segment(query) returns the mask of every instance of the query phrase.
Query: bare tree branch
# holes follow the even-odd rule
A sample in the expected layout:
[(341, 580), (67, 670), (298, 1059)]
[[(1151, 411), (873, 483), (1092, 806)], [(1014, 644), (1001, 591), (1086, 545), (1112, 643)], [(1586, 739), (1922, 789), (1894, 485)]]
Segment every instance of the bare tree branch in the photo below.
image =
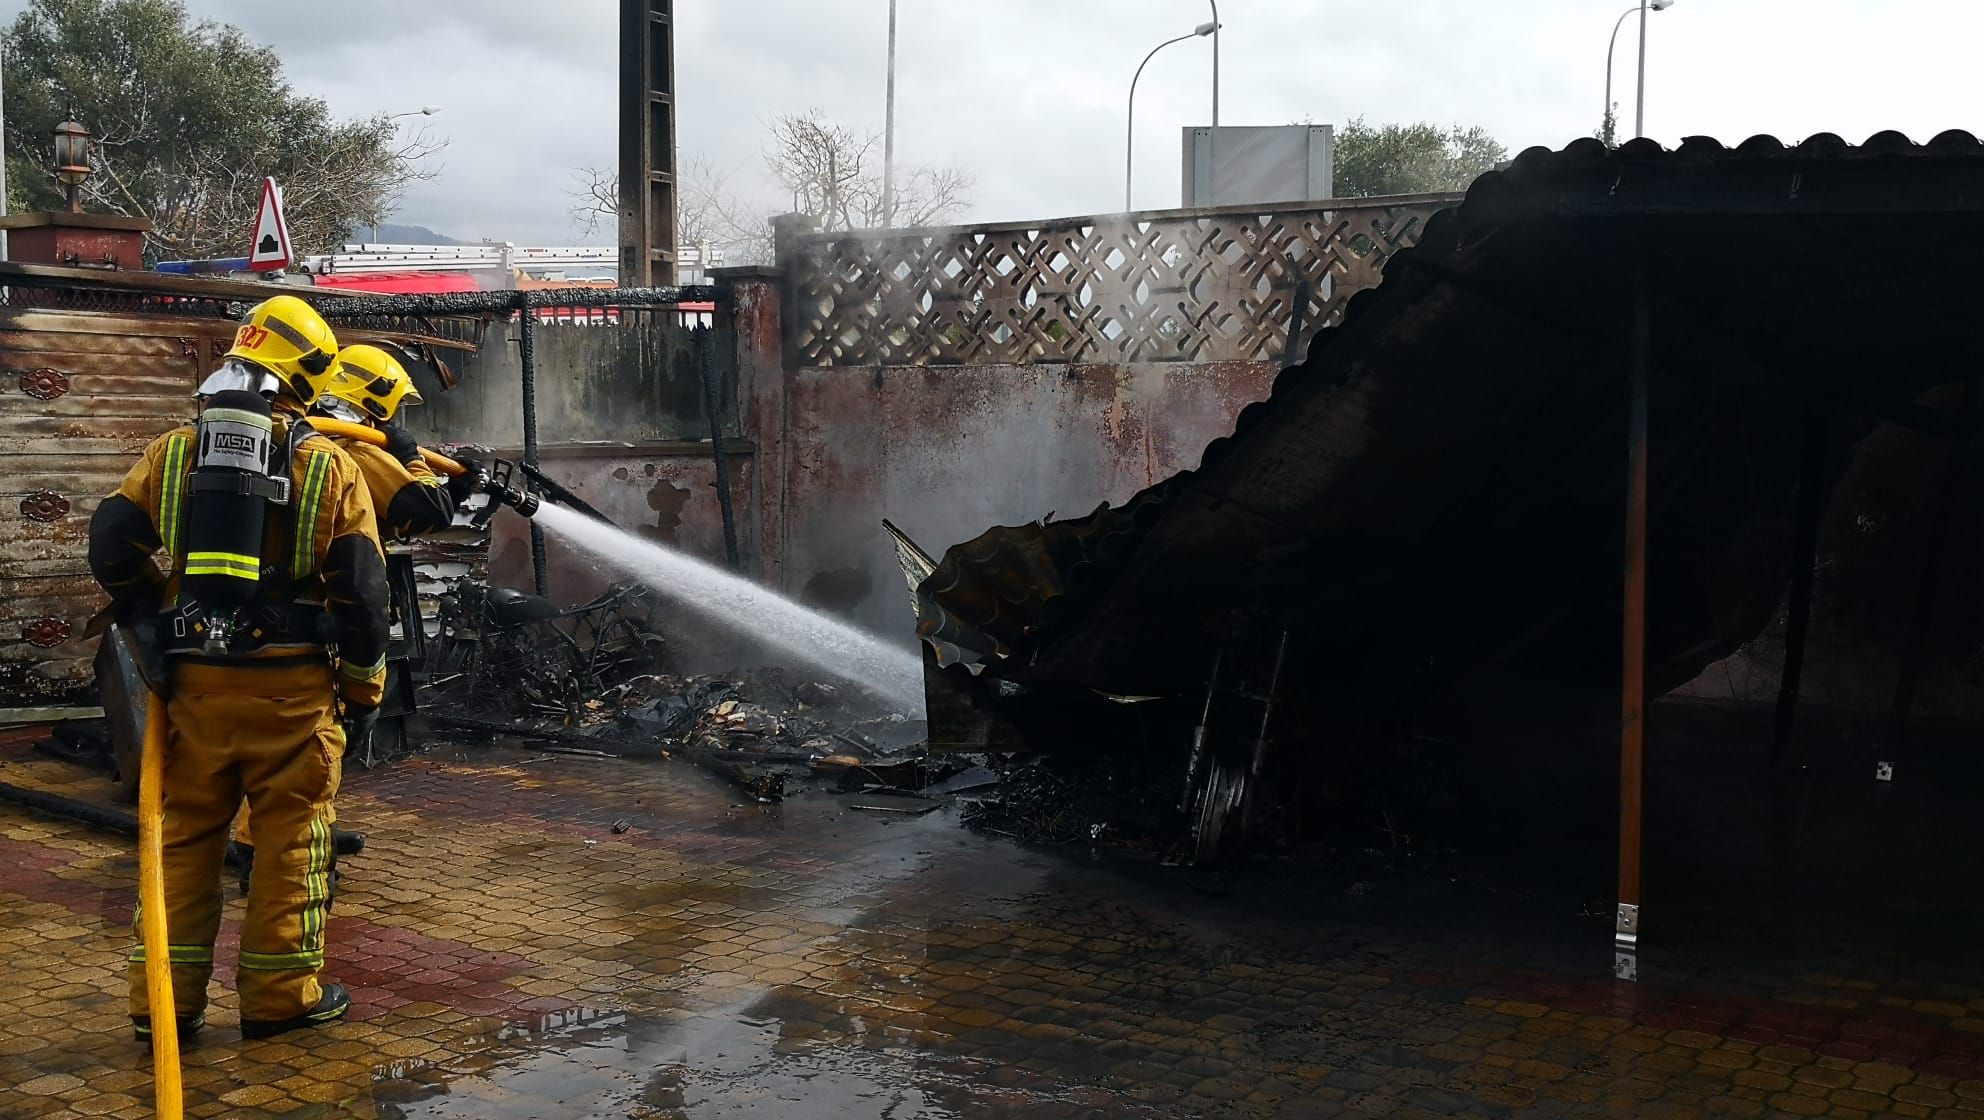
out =
[(588, 237), (595, 233), (603, 221), (617, 221), (619, 206), (618, 176), (614, 172), (598, 167), (589, 166), (570, 169), (572, 180), (565, 193), (570, 201), (569, 212), (575, 229), (580, 237)]
[[(734, 263), (762, 263), (770, 260), (769, 209), (739, 198), (730, 186), (730, 173), (719, 171), (706, 157), (693, 154), (679, 167), (676, 179), (676, 239), (679, 246), (705, 246), (723, 250), (725, 258)], [(617, 175), (599, 167), (572, 168), (572, 183), (566, 190), (574, 227), (580, 236), (591, 236), (601, 225), (618, 221), (619, 196)]]
[(793, 210), (809, 215), (821, 229), (836, 230), (877, 227), (886, 223), (912, 226), (930, 224), (956, 215), (969, 204), (975, 177), (962, 168), (911, 168), (899, 176), (895, 194), (893, 220), (885, 213), (880, 169), (873, 165), (881, 142), (878, 134), (857, 132), (824, 120), (818, 110), (801, 115), (786, 114), (769, 122), (770, 142), (764, 158), (775, 179), (790, 193)]
[(954, 217), (969, 205), (976, 178), (970, 171), (956, 167), (940, 168), (918, 168), (911, 170), (906, 180), (898, 185), (895, 198), (895, 225), (912, 227), (936, 224)]
[[(787, 198), (784, 204), (768, 205), (735, 189), (732, 172), (717, 170), (705, 156), (691, 155), (677, 171), (677, 245), (721, 248), (730, 264), (770, 263), (774, 255), (771, 215), (789, 210), (807, 214), (820, 229), (841, 230), (880, 227), (884, 222), (878, 135), (859, 133), (824, 119), (818, 112), (782, 115), (767, 123), (765, 165)], [(903, 226), (933, 225), (954, 217), (969, 205), (975, 181), (970, 171), (954, 166), (901, 169), (896, 187), (894, 225)], [(582, 236), (594, 234), (604, 222), (617, 221), (619, 206), (618, 178), (613, 172), (596, 166), (573, 168), (567, 194), (575, 230)]]

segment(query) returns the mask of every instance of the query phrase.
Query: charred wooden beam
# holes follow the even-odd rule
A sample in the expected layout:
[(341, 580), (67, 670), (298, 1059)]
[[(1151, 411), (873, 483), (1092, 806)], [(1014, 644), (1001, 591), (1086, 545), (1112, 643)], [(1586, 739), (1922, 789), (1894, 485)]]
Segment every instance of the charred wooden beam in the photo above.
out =
[(332, 298), (317, 301), (316, 308), (328, 319), (359, 316), (402, 315), (500, 315), (527, 308), (637, 306), (679, 306), (686, 303), (705, 303), (717, 301), (721, 290), (714, 285), (607, 288), (569, 288)]
[(1816, 405), (1809, 410), (1802, 444), (1785, 643), (1785, 655), (1776, 707), (1771, 748), (1772, 763), (1781, 763), (1793, 726), (1802, 677), (1802, 667), (1808, 633), (1819, 531), (1829, 492), (1825, 480), (1829, 440), (1828, 413)]

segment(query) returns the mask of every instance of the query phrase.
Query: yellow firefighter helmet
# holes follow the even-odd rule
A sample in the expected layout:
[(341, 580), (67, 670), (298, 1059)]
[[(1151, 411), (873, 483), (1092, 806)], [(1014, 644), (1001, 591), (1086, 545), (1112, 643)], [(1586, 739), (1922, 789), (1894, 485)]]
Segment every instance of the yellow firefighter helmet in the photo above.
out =
[(331, 379), (331, 370), (338, 348), (333, 330), (309, 303), (293, 295), (277, 295), (258, 304), (245, 317), (226, 356), (258, 365), (276, 376), (283, 389), (305, 405), (313, 403)]
[(364, 344), (357, 344), (341, 349), (334, 364), (332, 381), (323, 391), (330, 397), (353, 406), (362, 413), (363, 418), (380, 422), (392, 420), (403, 405), (423, 403), (420, 394), (400, 362), (382, 348)]

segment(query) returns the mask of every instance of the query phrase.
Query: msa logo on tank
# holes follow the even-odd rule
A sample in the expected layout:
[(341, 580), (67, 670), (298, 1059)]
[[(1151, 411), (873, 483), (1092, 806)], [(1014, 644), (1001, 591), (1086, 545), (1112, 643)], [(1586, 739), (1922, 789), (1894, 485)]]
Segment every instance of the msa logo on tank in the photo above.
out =
[(202, 442), (197, 459), (200, 464), (261, 474), (266, 470), (270, 441), (269, 421), (263, 418), (257, 423), (212, 416), (210, 411), (199, 426)]

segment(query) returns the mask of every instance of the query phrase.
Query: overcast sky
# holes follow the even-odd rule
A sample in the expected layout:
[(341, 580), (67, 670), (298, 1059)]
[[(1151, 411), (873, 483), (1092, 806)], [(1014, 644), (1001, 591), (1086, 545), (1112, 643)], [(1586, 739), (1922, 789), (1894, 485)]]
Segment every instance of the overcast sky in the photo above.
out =
[[(447, 143), (438, 177), (409, 190), (397, 218), (462, 238), (569, 245), (570, 168), (614, 161), (617, 6), (612, 0), (344, 0), (308, 3), (187, 0), (193, 15), (231, 22), (282, 52), (289, 81), (344, 116), (445, 105), (427, 126)], [(1221, 123), (1430, 121), (1484, 126), (1511, 149), (1558, 145), (1596, 130), (1602, 107), (1606, 40), (1625, 0), (1222, 0)], [(1115, 210), (1121, 206), (1125, 90), (1150, 46), (1209, 18), (1207, 0), (898, 0), (897, 165), (960, 163), (978, 178), (967, 220), (1019, 219)], [(1948, 127), (1984, 132), (1976, 74), (1984, 6), (1972, 0), (1682, 0), (1650, 18), (1646, 132), (1665, 143), (1704, 133), (1732, 142), (1762, 131), (1790, 139), (1830, 130), (1856, 143), (1887, 127), (1923, 140)], [(775, 114), (818, 109), (842, 124), (879, 132), (883, 124), (887, 0), (677, 0), (678, 158), (701, 154), (768, 209), (776, 198), (762, 161), (764, 122)], [(1211, 41), (1194, 39), (1167, 48), (1148, 65), (1137, 97), (1138, 207), (1179, 204), (1179, 127), (1210, 119)], [(1614, 96), (1631, 133), (1635, 20), (1620, 34)], [(9, 19), (23, 0), (0, 0)]]

